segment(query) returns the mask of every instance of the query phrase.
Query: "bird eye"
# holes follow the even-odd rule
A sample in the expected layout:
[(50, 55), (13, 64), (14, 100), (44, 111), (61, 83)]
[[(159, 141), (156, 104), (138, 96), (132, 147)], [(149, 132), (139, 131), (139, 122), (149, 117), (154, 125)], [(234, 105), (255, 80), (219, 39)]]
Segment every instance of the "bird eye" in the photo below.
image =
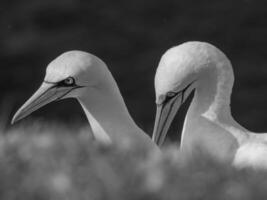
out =
[(171, 98), (172, 97), (173, 97), (177, 94), (174, 92), (168, 92), (166, 95), (166, 96)]
[(65, 79), (64, 82), (65, 85), (72, 85), (76, 82), (75, 81), (73, 77), (69, 77)]
[(179, 93), (173, 92), (169, 92), (166, 94), (165, 101), (164, 99), (165, 103), (169, 101)]

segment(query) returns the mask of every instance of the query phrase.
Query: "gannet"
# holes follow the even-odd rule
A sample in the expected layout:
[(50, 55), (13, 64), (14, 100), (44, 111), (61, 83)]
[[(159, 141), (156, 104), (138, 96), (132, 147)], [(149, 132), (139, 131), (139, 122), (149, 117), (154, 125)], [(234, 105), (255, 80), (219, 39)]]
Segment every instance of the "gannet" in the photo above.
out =
[(254, 133), (246, 129), (237, 123), (232, 117), (230, 107), (230, 101), (232, 89), (234, 81), (234, 76), (231, 63), (224, 53), (214, 46), (208, 43), (202, 42), (187, 42), (170, 49), (162, 56), (157, 69), (155, 77), (155, 88), (157, 110), (152, 140), (159, 145), (163, 143), (170, 125), (181, 104), (183, 104), (190, 94), (194, 92), (194, 96), (190, 105), (184, 121), (180, 148), (182, 152), (189, 156), (191, 156), (200, 148), (221, 161), (231, 163), (237, 167), (267, 168), (267, 135)]
[(46, 69), (46, 75), (43, 82), (40, 87), (26, 103), (17, 111), (12, 120), (13, 123), (25, 117), (45, 105), (51, 102), (67, 98), (77, 98), (87, 117), (92, 129), (93, 133), (95, 139), (102, 144), (108, 145), (112, 143), (131, 142), (138, 142), (139, 145), (146, 145), (148, 148), (153, 147), (157, 148), (156, 144), (152, 142), (151, 138), (142, 131), (135, 123), (131, 117), (127, 109), (118, 87), (112, 75), (103, 61), (97, 57), (86, 52), (78, 51), (71, 51), (64, 53), (51, 62)]

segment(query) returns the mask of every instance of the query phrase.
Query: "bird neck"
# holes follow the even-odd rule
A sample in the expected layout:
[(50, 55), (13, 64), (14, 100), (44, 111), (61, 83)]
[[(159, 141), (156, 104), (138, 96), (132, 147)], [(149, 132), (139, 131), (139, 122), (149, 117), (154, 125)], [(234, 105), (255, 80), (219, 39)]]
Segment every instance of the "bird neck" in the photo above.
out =
[(139, 136), (146, 135), (135, 123), (131, 117), (127, 109), (122, 97), (116, 84), (112, 80), (109, 84), (102, 85), (96, 88), (92, 87), (88, 88), (87, 95), (78, 98), (81, 105), (87, 117), (92, 128), (95, 139), (101, 143), (107, 144), (112, 143), (118, 141), (122, 141), (123, 139), (130, 140)]
[(198, 85), (195, 92), (195, 98), (193, 99), (194, 111), (210, 119), (216, 120), (220, 120), (229, 119), (229, 116), (231, 116), (230, 101), (233, 83), (234, 79), (232, 69), (229, 63), (224, 62), (222, 63), (216, 63), (215, 66), (207, 69), (200, 74), (200, 78), (198, 82)]
[(192, 121), (196, 120), (200, 117), (209, 121), (221, 127), (226, 130), (240, 143), (245, 139), (247, 130), (238, 124), (233, 118), (231, 114), (230, 104), (231, 96), (232, 89), (234, 81), (234, 77), (232, 67), (230, 61), (226, 58), (227, 57), (223, 55), (214, 62), (210, 63), (211, 67), (207, 67), (203, 73), (200, 73), (198, 84), (196, 88), (195, 95), (193, 99), (188, 112), (186, 121)]

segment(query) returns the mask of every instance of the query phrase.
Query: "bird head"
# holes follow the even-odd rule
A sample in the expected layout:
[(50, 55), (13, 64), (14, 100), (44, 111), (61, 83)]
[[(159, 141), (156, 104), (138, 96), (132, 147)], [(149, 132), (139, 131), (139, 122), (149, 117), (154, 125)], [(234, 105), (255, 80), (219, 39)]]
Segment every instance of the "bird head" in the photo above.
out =
[(105, 64), (99, 59), (95, 56), (85, 52), (79, 51), (70, 51), (65, 53), (64, 53), (51, 62), (48, 66), (46, 71), (46, 75), (43, 82), (39, 88), (25, 104), (17, 111), (12, 120), (12, 124), (13, 123), (27, 116), (36, 110), (51, 102), (67, 98), (78, 98), (84, 95), (84, 90), (89, 87), (93, 87), (101, 82), (105, 77), (105, 70), (104, 68)]
[(180, 107), (186, 100), (192, 92), (197, 86), (198, 82), (197, 80), (199, 71), (197, 63), (200, 64), (197, 60), (198, 58), (192, 60), (192, 55), (187, 45), (180, 45), (169, 50), (163, 55), (160, 61), (155, 77), (155, 85), (156, 101), (157, 109), (156, 116), (153, 133), (152, 137), (154, 142), (159, 145), (162, 145), (165, 139), (168, 130), (173, 120), (175, 115)]
[(198, 93), (202, 93), (201, 97), (205, 103), (201, 106), (202, 112), (210, 111), (218, 113), (218, 110), (224, 107), (224, 105), (229, 105), (230, 97), (234, 80), (233, 72), (231, 64), (229, 60), (224, 53), (214, 46), (208, 43), (194, 41), (192, 42), (187, 42), (168, 50), (161, 58), (155, 77), (155, 86), (157, 110), (153, 134), (153, 141), (160, 145), (163, 143), (170, 125), (176, 113), (180, 107), (194, 90)]

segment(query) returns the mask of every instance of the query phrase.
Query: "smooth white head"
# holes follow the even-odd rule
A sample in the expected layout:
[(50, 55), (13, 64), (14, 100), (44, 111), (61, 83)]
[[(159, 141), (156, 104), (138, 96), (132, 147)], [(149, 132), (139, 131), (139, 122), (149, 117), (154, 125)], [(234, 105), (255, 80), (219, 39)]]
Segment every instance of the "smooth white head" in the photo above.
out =
[(71, 97), (76, 98), (80, 98), (86, 93), (85, 90), (89, 87), (93, 87), (98, 84), (98, 85), (105, 84), (106, 80), (104, 79), (106, 70), (104, 64), (101, 60), (94, 56), (88, 53), (80, 51), (70, 51), (65, 53), (64, 53), (51, 62), (48, 66), (46, 71), (46, 75), (42, 84), (33, 96), (20, 108), (12, 119), (12, 123), (13, 123), (25, 117), (41, 107), (53, 101)]
[(195, 89), (195, 95), (194, 99), (198, 98), (195, 102), (200, 105), (195, 105), (198, 113), (211, 118), (223, 117), (225, 116), (219, 116), (226, 107), (229, 107), (230, 97), (234, 79), (232, 68), (230, 62), (224, 54), (217, 48), (210, 44), (202, 42), (187, 42), (168, 50), (161, 58), (155, 77), (155, 86), (157, 111), (153, 135), (153, 141), (160, 145), (163, 143), (170, 125), (176, 113), (181, 105)]
[(65, 53), (64, 53), (51, 62), (48, 66), (46, 71), (46, 75), (44, 79), (44, 83), (53, 84), (57, 86), (58, 88), (63, 87), (69, 87), (70, 91), (63, 98), (73, 97), (80, 98), (86, 95), (86, 91), (88, 88), (92, 88), (96, 86), (101, 87), (107, 87), (113, 80), (104, 62), (95, 56), (89, 53), (81, 51), (70, 51)]
[(135, 124), (130, 116), (118, 89), (117, 85), (110, 72), (103, 61), (91, 54), (80, 51), (69, 51), (59, 56), (48, 65), (45, 78), (41, 86), (35, 93), (17, 112), (13, 118), (12, 123), (13, 123), (25, 117), (41, 107), (53, 101), (68, 98), (76, 98), (81, 104), (86, 114), (94, 133), (96, 139), (104, 143), (110, 143), (113, 136), (121, 134), (127, 135), (127, 133), (131, 132), (144, 134)]

